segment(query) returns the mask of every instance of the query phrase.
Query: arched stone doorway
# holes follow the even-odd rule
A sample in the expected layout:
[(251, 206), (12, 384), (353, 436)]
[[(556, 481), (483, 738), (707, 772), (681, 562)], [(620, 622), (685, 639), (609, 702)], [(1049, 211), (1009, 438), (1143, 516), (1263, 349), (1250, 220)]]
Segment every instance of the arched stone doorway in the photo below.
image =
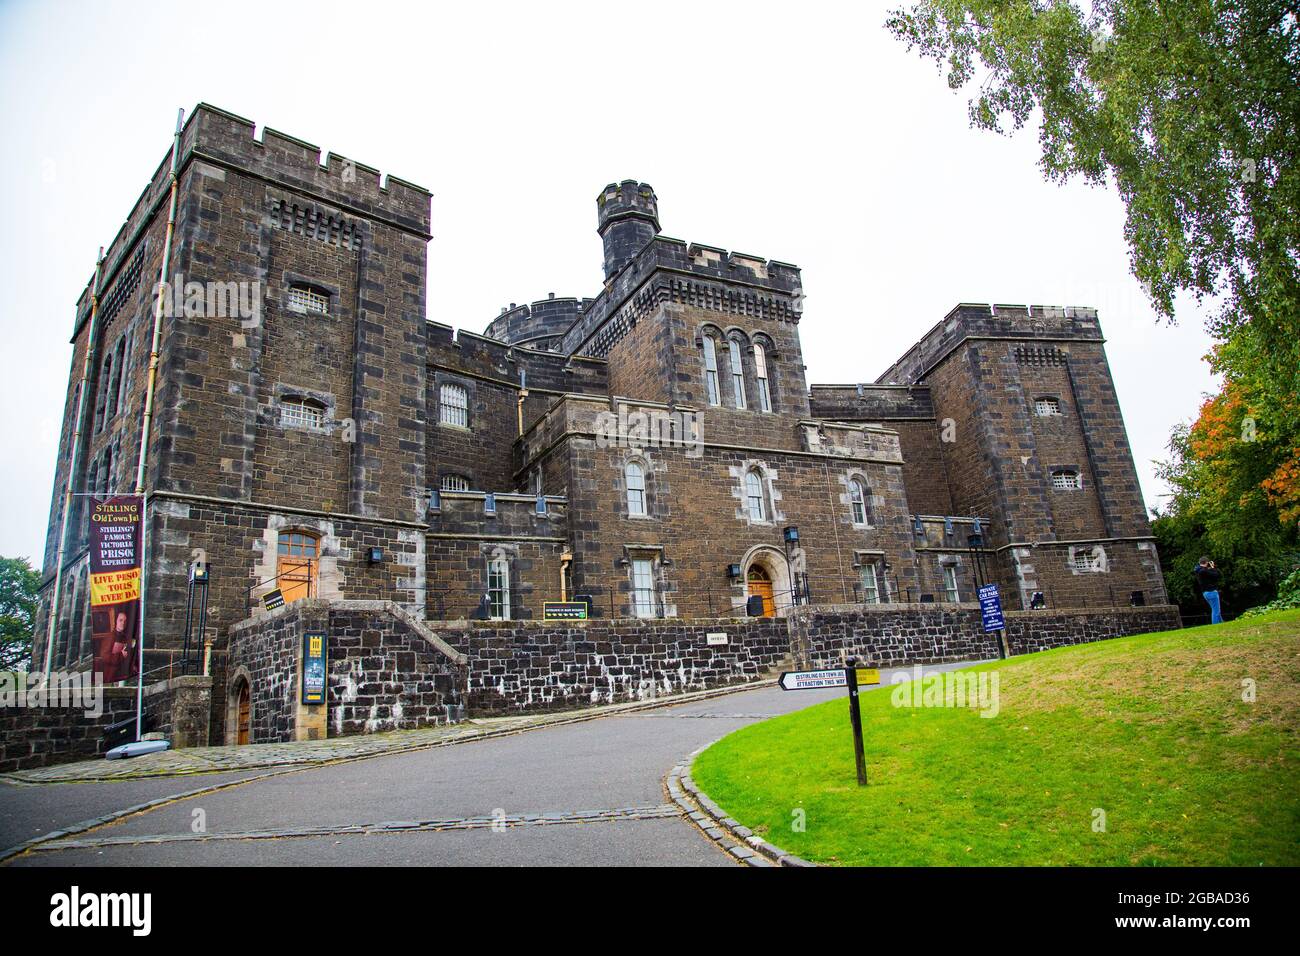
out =
[(792, 590), (788, 564), (783, 551), (767, 546), (756, 546), (747, 552), (742, 562), (745, 600), (754, 595), (762, 596), (764, 602), (763, 617), (780, 616), (792, 605)]
[(245, 745), (252, 742), (251, 725), (252, 720), (251, 687), (248, 672), (241, 666), (231, 677), (228, 685), (225, 730), (225, 745)]

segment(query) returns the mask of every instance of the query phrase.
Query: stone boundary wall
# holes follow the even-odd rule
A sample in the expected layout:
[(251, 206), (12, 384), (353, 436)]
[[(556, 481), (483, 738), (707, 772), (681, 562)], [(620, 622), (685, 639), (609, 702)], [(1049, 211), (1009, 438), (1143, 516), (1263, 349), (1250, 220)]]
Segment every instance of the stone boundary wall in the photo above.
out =
[[(134, 717), (137, 697), (136, 685), (104, 687), (103, 712), (97, 716), (89, 716), (81, 709), (62, 707), (0, 707), (0, 773), (94, 758), (106, 752), (103, 736), (108, 725)], [(174, 748), (207, 746), (212, 680), (201, 676), (186, 676), (147, 685), (144, 690), (144, 719), (146, 728), (167, 736)]]
[[(885, 667), (993, 658), (999, 656), (995, 635), (984, 635), (978, 604), (940, 605), (827, 606), (796, 610), (790, 617), (792, 651), (801, 667), (837, 666), (846, 656), (858, 656), (866, 664)], [(1064, 646), (1180, 627), (1180, 619), (1175, 605), (1067, 610), (1015, 611), (1005, 613), (1007, 640), (1012, 656)]]
[[(390, 601), (302, 600), (237, 624), (230, 631), (227, 696), (236, 693), (236, 681), (246, 675), (250, 686), (250, 743), (291, 741), (428, 726), (461, 720), (464, 716), (465, 665), (462, 656), (406, 610)], [(327, 632), (327, 706), (300, 704), (301, 647), (305, 631)], [(226, 736), (234, 734), (228, 704)]]
[[(557, 710), (632, 701), (761, 679), (789, 662), (789, 633), (784, 618), (740, 619), (666, 620), (596, 619), (580, 622), (460, 622), (430, 625), (468, 658), (467, 707), (474, 716)], [(710, 633), (727, 635), (727, 644), (709, 644)]]

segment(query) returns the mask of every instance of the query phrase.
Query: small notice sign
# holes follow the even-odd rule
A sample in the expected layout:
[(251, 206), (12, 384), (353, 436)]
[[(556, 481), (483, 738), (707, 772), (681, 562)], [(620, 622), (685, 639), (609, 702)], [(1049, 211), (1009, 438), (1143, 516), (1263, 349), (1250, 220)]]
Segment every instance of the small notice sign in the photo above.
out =
[(724, 632), (706, 633), (707, 644), (711, 646), (728, 645), (728, 635)]
[(588, 607), (585, 601), (573, 601), (553, 602), (544, 602), (543, 609), (543, 620), (586, 620)]
[(878, 685), (880, 681), (879, 669), (875, 668), (856, 668), (856, 674), (858, 686)]
[(269, 591), (263, 595), (262, 600), (266, 610), (274, 610), (284, 606), (285, 602), (283, 595), (280, 589), (276, 588)]
[(324, 704), (326, 692), (326, 633), (320, 631), (304, 632), (302, 692), (301, 699), (303, 704)]

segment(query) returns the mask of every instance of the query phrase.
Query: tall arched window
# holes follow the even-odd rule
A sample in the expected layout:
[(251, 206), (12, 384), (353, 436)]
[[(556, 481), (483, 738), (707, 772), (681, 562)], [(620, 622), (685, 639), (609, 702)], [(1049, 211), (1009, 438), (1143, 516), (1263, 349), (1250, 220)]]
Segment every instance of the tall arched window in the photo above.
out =
[(744, 374), (742, 362), (741, 344), (738, 339), (733, 338), (728, 341), (734, 404), (737, 409), (746, 409)]
[(504, 556), (489, 559), (488, 570), (488, 609), (489, 617), (494, 620), (507, 620), (511, 617), (509, 574), (509, 562)]
[(764, 412), (772, 412), (772, 407), (768, 379), (768, 375), (765, 349), (762, 344), (755, 343), (754, 348), (755, 366), (760, 404), (760, 410)]
[(757, 469), (752, 469), (746, 473), (745, 480), (746, 511), (751, 521), (766, 521), (766, 509), (762, 478)]
[(860, 478), (854, 477), (849, 481), (849, 492), (852, 516), (852, 520), (855, 525), (866, 525), (870, 523), (869, 492), (865, 484)]
[(644, 516), (646, 512), (645, 479), (643, 467), (637, 462), (629, 462), (625, 469), (625, 474), (628, 514), (632, 516)]
[(706, 335), (703, 339), (703, 346), (705, 370), (706, 391), (709, 404), (715, 406), (720, 405), (720, 395), (717, 360), (716, 344), (712, 336)]
[(460, 385), (448, 383), (441, 386), (439, 396), (439, 423), (462, 427), (468, 427), (468, 405), (466, 389)]

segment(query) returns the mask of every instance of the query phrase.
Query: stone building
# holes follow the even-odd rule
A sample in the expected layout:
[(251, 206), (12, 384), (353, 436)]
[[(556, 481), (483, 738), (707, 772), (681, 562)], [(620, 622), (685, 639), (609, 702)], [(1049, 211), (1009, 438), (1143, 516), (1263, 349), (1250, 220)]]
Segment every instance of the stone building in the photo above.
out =
[[(170, 304), (161, 329), (158, 404), (148, 459), (147, 667), (165, 667), (181, 644), (189, 565), (200, 548), (211, 570), (208, 633), (220, 651), (234, 625), (261, 614), (262, 594), (278, 587), (286, 597), (395, 603), (415, 620), (541, 619), (543, 602), (589, 595), (594, 618), (742, 617), (751, 607), (779, 617), (793, 605), (970, 602), (980, 581), (998, 582), (1008, 607), (1078, 607), (1166, 602), (1154, 546), (1094, 310), (959, 304), (872, 384), (808, 385), (801, 351), (802, 287), (798, 266), (663, 236), (654, 190), (633, 180), (609, 185), (596, 198), (605, 273), (594, 297), (549, 298), (503, 310), (480, 335), (436, 322), (425, 301), (430, 192), (278, 132), (201, 104), (182, 130)], [(92, 286), (77, 301), (73, 351), (44, 562), (43, 620), (50, 605), (63, 491), (129, 493), (133, 482), (167, 209), (169, 163), (163, 161), (105, 254), (95, 342), (87, 339)], [(75, 506), (53, 657), (56, 667), (88, 666), (85, 505)], [(78, 474), (68, 474), (81, 368), (88, 348), (93, 368)], [(35, 659), (43, 660), (45, 625), (38, 620)]]

